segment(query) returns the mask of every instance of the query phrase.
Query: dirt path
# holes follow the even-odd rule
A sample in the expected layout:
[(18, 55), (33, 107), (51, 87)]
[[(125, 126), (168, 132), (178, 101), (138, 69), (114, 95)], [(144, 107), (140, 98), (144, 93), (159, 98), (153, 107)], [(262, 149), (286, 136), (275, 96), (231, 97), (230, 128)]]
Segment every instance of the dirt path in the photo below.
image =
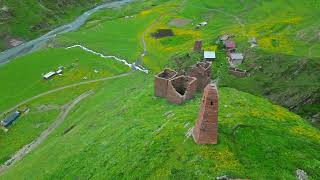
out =
[(144, 57), (147, 53), (147, 45), (145, 39), (146, 36), (149, 31), (155, 26), (157, 22), (161, 19), (162, 15), (160, 16), (143, 32), (141, 39), (143, 47), (143, 51), (141, 55), (141, 60), (142, 62)]
[(103, 78), (99, 79), (86, 81), (77, 83), (70, 85), (65, 86), (55, 89), (42, 93), (27, 99), (21, 102), (15, 106), (2, 113), (0, 116), (4, 116), (3, 115), (13, 111), (20, 107), (20, 106), (25, 104), (31, 101), (44, 96), (66, 89), (79, 86), (81, 85), (94, 83), (97, 82), (109, 80), (118, 78), (126, 76), (132, 73), (133, 71), (126, 73), (110, 77)]
[(40, 136), (29, 144), (25, 145), (23, 148), (18, 151), (8, 160), (3, 164), (5, 165), (0, 166), (0, 174), (1, 174), (6, 171), (6, 170), (17, 162), (24, 158), (27, 154), (36, 148), (45, 140), (46, 140), (49, 135), (58, 127), (62, 124), (72, 108), (74, 107), (81, 101), (93, 93), (92, 89), (91, 91), (86, 92), (81, 95), (63, 107), (61, 112), (54, 123), (51, 124), (46, 130), (42, 132)]

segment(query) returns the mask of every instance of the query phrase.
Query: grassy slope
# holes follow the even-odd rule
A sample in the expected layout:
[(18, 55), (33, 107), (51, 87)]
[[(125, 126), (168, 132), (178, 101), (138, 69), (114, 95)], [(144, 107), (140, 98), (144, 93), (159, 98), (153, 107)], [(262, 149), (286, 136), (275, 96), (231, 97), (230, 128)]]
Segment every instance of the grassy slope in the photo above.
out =
[[(189, 123), (188, 127), (194, 124), (199, 105), (199, 97), (183, 106), (176, 106), (168, 104), (165, 100), (153, 98), (152, 77), (137, 74), (130, 77), (105, 83), (95, 96), (89, 99), (76, 108), (63, 126), (51, 136), (49, 140), (1, 178), (46, 177), (46, 178), (77, 177), (83, 178), (92, 177), (98, 178), (105, 177), (157, 177), (190, 178), (197, 176), (204, 178), (227, 174), (237, 177), (246, 177), (263, 179), (281, 177), (285, 179), (292, 179), (296, 168), (304, 169), (313, 179), (319, 179), (319, 162), (319, 131), (309, 126), (299, 117), (260, 98), (228, 88), (220, 88), (221, 97), (220, 106), (220, 144), (216, 146), (196, 146), (191, 139), (185, 140), (184, 136), (187, 130), (184, 126)], [(174, 16), (178, 16), (176, 10), (187, 6), (183, 3), (172, 1), (167, 4), (140, 13), (132, 20), (116, 19), (116, 17), (132, 14), (137, 11), (130, 7), (124, 13), (117, 11), (109, 23), (108, 11), (98, 13), (79, 33), (72, 33), (61, 38), (60, 42), (73, 44), (79, 42), (106, 54), (111, 52), (121, 55), (122, 51), (131, 61), (141, 52), (140, 39), (143, 30), (160, 14), (164, 15), (156, 27), (166, 27), (166, 23)], [(191, 25), (184, 29), (175, 29), (176, 33), (184, 38), (171, 40), (155, 41), (147, 37), (149, 52), (144, 64), (155, 72), (170, 63), (170, 56), (178, 52), (191, 49), (194, 38), (206, 38), (205, 48), (216, 48), (210, 43), (225, 27), (222, 23), (233, 21), (222, 15), (217, 17), (220, 22), (204, 31), (191, 31)], [(96, 45), (93, 41), (99, 41), (99, 37), (85, 32), (98, 31), (100, 38), (104, 39), (105, 34), (116, 35), (118, 30), (114, 25), (120, 25), (133, 31), (126, 38), (130, 39), (130, 46), (122, 45), (126, 42), (115, 36), (108, 38)], [(61, 105), (71, 99), (62, 95), (52, 95), (43, 100), (38, 100), (33, 103), (35, 107), (42, 104), (51, 103)], [(232, 139), (231, 130), (237, 123), (250, 124), (251, 128), (240, 129), (237, 133), (236, 143)], [(223, 78), (232, 78), (220, 68), (219, 63), (224, 63), (224, 53), (220, 51), (218, 61), (214, 66), (215, 71), (220, 71)], [(79, 51), (75, 51), (66, 64), (72, 63), (74, 58), (85, 56)], [(37, 78), (44, 70), (37, 70), (39, 66), (32, 66), (31, 72), (38, 71)], [(76, 124), (74, 129), (64, 136), (63, 131)], [(22, 133), (22, 126), (17, 123), (13, 128)], [(69, 91), (75, 96), (86, 88), (75, 91)], [(48, 56), (44, 52), (42, 58), (29, 58), (37, 61)], [(164, 128), (159, 133), (153, 132), (164, 124)], [(166, 117), (165, 113), (172, 110), (174, 115)], [(85, 63), (91, 58), (95, 61), (96, 57), (84, 58)], [(27, 61), (14, 61), (19, 65)], [(13, 152), (14, 148), (9, 151), (2, 158)], [(118, 50), (120, 47), (127, 47), (128, 50)], [(58, 66), (58, 63), (48, 67), (48, 69)], [(195, 8), (191, 8), (196, 12), (203, 13)], [(34, 127), (34, 122), (26, 125)], [(19, 146), (29, 142), (24, 140)], [(33, 137), (41, 130), (32, 133)], [(22, 95), (21, 99), (25, 98), (29, 95)], [(190, 10), (190, 17), (195, 12)], [(217, 33), (211, 30), (217, 28)], [(39, 56), (37, 53), (29, 56)], [(62, 82), (69, 83), (70, 79)], [(55, 117), (48, 118), (49, 122)], [(200, 22), (202, 18), (194, 20)], [(17, 132), (17, 136), (12, 138), (20, 138)], [(104, 42), (108, 48), (104, 48)], [(60, 51), (50, 49), (49, 51)], [(108, 68), (109, 64), (103, 67)], [(107, 44), (112, 42), (112, 46)], [(300, 148), (302, 143), (304, 148)], [(44, 156), (47, 160), (43, 161)]]
[[(240, 52), (245, 52), (246, 56), (246, 62), (241, 68), (249, 70), (252, 76), (247, 78), (241, 79), (233, 77), (227, 73), (227, 65), (225, 53), (222, 50), (218, 52), (218, 63), (215, 64), (214, 74), (214, 78), (220, 77), (220, 81), (222, 86), (234, 87), (240, 90), (252, 93), (259, 96), (264, 96), (269, 98), (274, 102), (291, 109), (308, 118), (320, 111), (319, 105), (320, 101), (319, 94), (320, 80), (318, 75), (320, 71), (319, 67), (320, 50), (318, 45), (320, 38), (318, 29), (319, 26), (314, 19), (319, 13), (319, 3), (315, 1), (309, 1), (306, 3), (298, 1), (283, 2), (281, 1), (274, 2), (264, 1), (244, 1), (244, 4), (230, 0), (229, 2), (221, 1), (203, 1), (193, 0), (182, 3), (179, 1), (172, 1), (163, 8), (153, 8), (149, 13), (159, 13), (163, 15), (160, 21), (151, 31), (154, 31), (159, 28), (172, 28), (177, 36), (160, 40), (155, 40), (149, 37), (147, 41), (150, 50), (148, 56), (145, 60), (146, 64), (155, 71), (158, 72), (164, 67), (173, 65), (171, 57), (178, 53), (191, 51), (195, 39), (203, 39), (205, 49), (216, 49), (215, 42), (218, 36), (225, 33), (233, 33)], [(209, 25), (201, 30), (194, 31), (194, 26), (191, 24), (183, 28), (169, 27), (168, 22), (175, 17), (189, 18), (195, 24), (205, 20), (209, 21)], [(256, 49), (251, 49), (247, 39), (254, 37), (258, 38), (259, 47)], [(270, 12), (274, 12), (275, 16), (269, 17)], [(276, 47), (272, 45), (275, 40), (278, 44)], [(263, 70), (256, 70), (261, 66)], [(281, 11), (277, 8), (281, 6)]]
[(8, 132), (0, 131), (0, 147), (1, 151), (0, 158), (0, 164), (4, 163), (7, 160), (18, 150), (28, 143), (30, 143), (44, 131), (57, 118), (60, 112), (61, 108), (75, 98), (80, 94), (92, 89), (96, 89), (98, 87), (98, 83), (93, 83), (89, 85), (83, 85), (78, 87), (72, 88), (43, 97), (28, 103), (28, 108), (30, 108), (30, 112), (22, 116), (12, 125), (10, 127)]
[[(0, 67), (0, 82), (5, 85), (6, 88), (1, 88), (0, 92), (2, 95), (0, 102), (0, 111), (3, 111), (13, 106), (19, 102), (25, 99), (49, 90), (78, 82), (83, 81), (83, 77), (87, 77), (88, 80), (120, 74), (129, 70), (129, 68), (111, 59), (105, 59), (86, 52), (78, 48), (73, 49), (48, 49), (25, 56)], [(46, 73), (53, 70), (55, 70), (61, 65), (66, 66), (65, 73), (61, 76), (57, 76), (48, 81), (42, 80), (42, 74)], [(100, 73), (94, 73), (94, 70), (98, 70)]]
[[(312, 179), (320, 178), (319, 169), (319, 131), (307, 124), (298, 116), (263, 99), (228, 88), (220, 88), (219, 139), (219, 145), (200, 146), (195, 144), (192, 139), (185, 136), (189, 128), (194, 125), (198, 111), (200, 99), (200, 94), (193, 100), (181, 106), (171, 105), (163, 99), (153, 97), (153, 78), (140, 74), (134, 74), (127, 77), (105, 83), (97, 93), (75, 108), (68, 118), (66, 123), (50, 136), (48, 141), (7, 172), (2, 178), (6, 179), (27, 177), (31, 178), (66, 179), (77, 178), (92, 178), (99, 179), (108, 177), (117, 178), (174, 178), (178, 179), (211, 178), (227, 174), (234, 177), (249, 177), (253, 179), (294, 179), (294, 173), (297, 168), (304, 169)], [(250, 127), (237, 129), (235, 140), (232, 134), (232, 128), (239, 123), (251, 126)], [(74, 124), (74, 129), (63, 136), (63, 131)]]
[[(92, 7), (98, 3), (102, 2), (102, 0), (76, 0), (78, 1), (70, 0), (59, 1), (57, 0), (44, 0), (40, 1), (34, 0), (23, 1), (19, 0), (2, 0), (0, 3), (0, 9), (4, 7), (8, 7), (8, 12), (5, 13), (0, 10), (1, 25), (0, 28), (0, 50), (4, 50), (6, 47), (4, 41), (3, 41), (6, 36), (17, 38), (21, 38), (25, 40), (33, 39), (48, 31), (52, 29), (60, 24), (65, 23), (70, 21), (78, 15), (82, 13), (86, 8)], [(41, 28), (34, 28), (39, 27)]]

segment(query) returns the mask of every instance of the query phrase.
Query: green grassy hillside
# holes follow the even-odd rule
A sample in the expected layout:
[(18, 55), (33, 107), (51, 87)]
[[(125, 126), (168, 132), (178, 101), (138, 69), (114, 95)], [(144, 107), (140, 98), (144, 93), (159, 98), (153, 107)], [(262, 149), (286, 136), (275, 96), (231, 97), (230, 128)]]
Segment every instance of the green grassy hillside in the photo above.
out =
[(25, 40), (25, 41), (33, 39), (56, 27), (61, 24), (66, 23), (73, 20), (76, 16), (81, 14), (85, 10), (96, 5), (98, 3), (102, 2), (102, 0), (40, 0), (42, 1), (32, 0), (25, 1), (17, 0), (0, 0), (0, 52), (8, 47), (7, 42), (12, 38)]
[[(295, 179), (295, 170), (302, 169), (308, 174), (310, 179), (320, 179), (320, 131), (301, 117), (286, 109), (290, 109), (308, 118), (320, 112), (319, 101), (319, 52), (317, 30), (319, 26), (313, 18), (319, 15), (319, 6), (317, 1), (261, 1), (209, 0), (145, 0), (129, 4), (119, 9), (98, 11), (80, 30), (59, 36), (42, 50), (17, 59), (0, 67), (0, 82), (6, 88), (1, 88), (0, 112), (5, 111), (24, 100), (53, 89), (85, 81), (115, 76), (130, 71), (128, 67), (112, 59), (106, 59), (77, 48), (64, 49), (69, 46), (79, 44), (105, 55), (113, 55), (126, 59), (131, 63), (138, 61), (143, 48), (142, 38), (146, 40), (147, 52), (142, 65), (150, 70), (149, 74), (135, 72), (126, 76), (67, 89), (33, 100), (21, 107), (30, 106), (30, 112), (22, 117), (10, 127), (8, 133), (0, 132), (0, 165), (9, 159), (16, 151), (36, 138), (55, 121), (63, 106), (84, 92), (93, 89), (95, 93), (73, 108), (63, 124), (59, 127), (37, 148), (3, 174), (0, 179), (103, 179), (107, 178), (120, 179), (214, 179), (218, 176), (226, 175), (236, 178), (265, 179)], [(187, 132), (195, 123), (200, 103), (201, 93), (197, 94), (196, 98), (181, 106), (169, 104), (165, 99), (153, 97), (153, 75), (166, 67), (175, 68), (192, 64), (201, 59), (201, 54), (191, 53), (195, 39), (203, 39), (204, 49), (217, 50), (217, 58), (213, 63), (213, 79), (219, 79), (219, 145), (196, 145), (191, 137), (186, 136)], [(241, 79), (229, 75), (225, 51), (214, 43), (218, 36), (225, 33), (234, 33), (239, 51), (246, 53), (246, 61), (240, 67), (249, 70), (251, 76)], [(62, 65), (66, 67), (64, 74), (47, 81), (42, 80), (42, 74), (55, 69)], [(152, 38), (150, 34), (161, 28), (171, 28), (176, 36), (159, 39)], [(182, 27), (171, 26), (169, 22), (176, 17), (189, 19), (190, 23)], [(248, 38), (257, 37), (259, 46), (253, 49), (249, 47)], [(208, 26), (195, 30), (195, 24), (208, 20)], [(235, 131), (232, 130), (238, 125), (243, 125)], [(181, 63), (175, 60), (182, 56)], [(271, 11), (276, 16), (270, 17)]]
[[(189, 128), (195, 124), (200, 102), (200, 94), (193, 100), (181, 106), (171, 105), (163, 99), (153, 97), (153, 78), (145, 75), (136, 73), (124, 78), (107, 82), (95, 94), (75, 108), (62, 126), (55, 131), (46, 142), (2, 176), (1, 179), (23, 179), (24, 177), (46, 179), (57, 179), (90, 178), (99, 179), (108, 177), (121, 178), (165, 179), (169, 178), (180, 179), (206, 179), (224, 175), (235, 177), (258, 179), (294, 179), (296, 169), (300, 168), (305, 170), (312, 180), (320, 178), (319, 159), (319, 131), (306, 123), (298, 116), (263, 99), (229, 88), (219, 88), (220, 99), (219, 104), (219, 145), (196, 145), (191, 138), (186, 137)], [(249, 127), (238, 129), (233, 136), (233, 129), (239, 123)], [(65, 135), (64, 131), (73, 125), (75, 127)]]

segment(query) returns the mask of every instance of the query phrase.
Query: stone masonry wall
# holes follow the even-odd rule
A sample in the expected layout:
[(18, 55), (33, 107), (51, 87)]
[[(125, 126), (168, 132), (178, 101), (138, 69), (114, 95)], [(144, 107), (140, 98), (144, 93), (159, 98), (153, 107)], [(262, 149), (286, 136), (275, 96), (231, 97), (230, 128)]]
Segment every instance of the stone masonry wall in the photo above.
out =
[(167, 93), (168, 86), (169, 80), (170, 80), (175, 77), (176, 77), (177, 73), (174, 71), (170, 69), (165, 69), (164, 71), (155, 76), (154, 85), (155, 96), (160, 97), (166, 97)]
[(231, 74), (235, 76), (239, 77), (243, 78), (241, 77), (246, 77), (247, 74), (246, 71), (236, 68), (230, 67), (229, 70), (229, 74)]
[(208, 84), (204, 90), (204, 94), (203, 95), (200, 109), (196, 125), (193, 130), (193, 135), (194, 139), (197, 144), (217, 144), (218, 136), (218, 92), (217, 88), (215, 84)]
[(211, 76), (212, 72), (211, 67), (212, 63), (210, 62), (200, 62), (195, 65), (191, 66), (189, 70), (188, 71), (188, 76), (197, 78), (197, 90), (202, 91), (211, 81)]
[(197, 90), (197, 79), (193, 77), (183, 76), (179, 76), (169, 81), (168, 86), (167, 93), (167, 97), (166, 97), (169, 102), (176, 104), (181, 104), (190, 99), (193, 98)]

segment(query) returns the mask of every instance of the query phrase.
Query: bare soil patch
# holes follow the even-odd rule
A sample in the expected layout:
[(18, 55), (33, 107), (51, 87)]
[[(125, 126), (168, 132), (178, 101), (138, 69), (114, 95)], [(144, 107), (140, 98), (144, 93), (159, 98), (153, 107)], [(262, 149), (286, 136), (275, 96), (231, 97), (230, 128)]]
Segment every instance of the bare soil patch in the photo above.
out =
[(150, 34), (152, 35), (151, 36), (157, 39), (161, 38), (174, 36), (174, 32), (170, 29), (159, 29), (155, 32)]
[(188, 19), (180, 18), (174, 18), (176, 19), (172, 19), (169, 23), (169, 25), (177, 27), (183, 27), (189, 24), (189, 22), (190, 24), (192, 20)]

